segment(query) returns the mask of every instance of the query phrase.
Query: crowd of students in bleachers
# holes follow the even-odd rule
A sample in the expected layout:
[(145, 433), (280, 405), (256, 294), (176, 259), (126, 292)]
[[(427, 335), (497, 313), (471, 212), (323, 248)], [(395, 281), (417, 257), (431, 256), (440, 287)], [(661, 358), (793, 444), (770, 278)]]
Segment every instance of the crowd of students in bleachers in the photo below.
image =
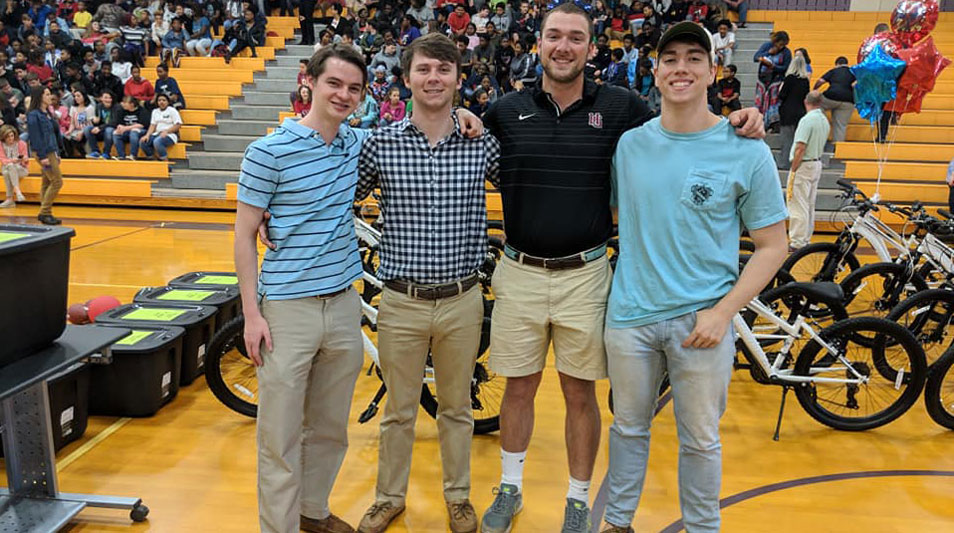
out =
[[(58, 124), (60, 136), (59, 155), (66, 158), (136, 159), (139, 148), (148, 157), (167, 160), (169, 147), (177, 142), (182, 119), (178, 111), (186, 107), (186, 98), (169, 71), (185, 56), (223, 56), (227, 62), (247, 47), (255, 57), (257, 47), (265, 44), (265, 1), (215, 0), (109, 0), (102, 1), (6, 0), (0, 8), (0, 119), (3, 125), (12, 126), (23, 141), (30, 142), (27, 124), (31, 100), (48, 88), (54, 101), (48, 109), (39, 108)], [(141, 76), (148, 56), (161, 57), (154, 82)]]
[[(536, 83), (542, 70), (536, 52), (536, 45), (546, 4), (544, 0), (379, 0), (366, 3), (350, 1), (344, 7), (333, 4), (328, 17), (317, 21), (325, 25), (315, 46), (316, 50), (332, 42), (341, 42), (353, 46), (363, 54), (369, 66), (369, 82), (366, 98), (348, 121), (355, 127), (374, 127), (401, 120), (410, 110), (410, 91), (404, 86), (400, 64), (401, 50), (416, 38), (431, 32), (441, 32), (455, 40), (463, 57), (464, 70), (457, 103), (480, 116), (502, 94)], [(729, 74), (735, 41), (733, 31), (736, 26), (727, 19), (729, 10), (740, 12), (739, 26), (744, 26), (748, 0), (577, 0), (593, 16), (597, 38), (595, 56), (587, 63), (586, 76), (598, 83), (608, 83), (631, 88), (653, 109), (658, 110), (659, 98), (653, 79), (653, 50), (664, 29), (676, 21), (691, 20), (703, 25), (716, 35), (721, 74), (730, 77), (730, 81), (721, 82), (718, 95), (713, 94), (712, 102), (715, 112), (739, 108), (739, 85)], [(302, 89), (303, 67), (298, 90), (291, 93), (292, 109), (302, 116), (310, 107), (310, 96)], [(304, 37), (303, 44), (313, 44)]]

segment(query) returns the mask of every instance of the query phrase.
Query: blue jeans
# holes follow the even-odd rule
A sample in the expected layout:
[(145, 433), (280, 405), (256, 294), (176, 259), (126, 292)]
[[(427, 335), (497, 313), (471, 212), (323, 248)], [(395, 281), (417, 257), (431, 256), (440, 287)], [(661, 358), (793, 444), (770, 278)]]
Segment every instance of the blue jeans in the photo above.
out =
[[(99, 152), (103, 154), (109, 155), (113, 145), (113, 134), (114, 128), (108, 126), (99, 128), (99, 133), (93, 133), (92, 130), (97, 126), (87, 126), (84, 130), (84, 137), (87, 141), (88, 153)], [(97, 143), (100, 139), (104, 142), (102, 151), (98, 150)]]
[(719, 421), (725, 409), (735, 350), (734, 335), (730, 325), (724, 338), (716, 347), (708, 349), (683, 348), (681, 344), (690, 334), (695, 324), (696, 313), (682, 316), (648, 325), (623, 329), (606, 328), (604, 336), (608, 363), (608, 371), (613, 393), (615, 417), (609, 432), (609, 498), (604, 519), (613, 525), (625, 526), (631, 523), (640, 499), (647, 468), (651, 424), (663, 371), (669, 371), (679, 443), (678, 478), (680, 502), (685, 527), (688, 532), (718, 532), (720, 525), (719, 496), (721, 481), (721, 445), (719, 433)]
[(140, 138), (144, 131), (139, 129), (135, 130), (128, 130), (122, 133), (113, 133), (113, 142), (116, 147), (118, 157), (122, 158), (126, 157), (126, 142), (129, 142), (130, 146), (130, 155), (137, 156)]
[(162, 137), (158, 134), (153, 134), (150, 138), (144, 139), (139, 143), (142, 150), (147, 157), (152, 157), (154, 152), (157, 154), (160, 159), (166, 159), (168, 156), (167, 149), (175, 144), (175, 141), (170, 137)]
[(748, 5), (748, 0), (747, 0), (740, 3), (737, 8), (728, 7), (729, 11), (737, 11), (739, 15), (739, 24), (745, 24), (747, 19)]

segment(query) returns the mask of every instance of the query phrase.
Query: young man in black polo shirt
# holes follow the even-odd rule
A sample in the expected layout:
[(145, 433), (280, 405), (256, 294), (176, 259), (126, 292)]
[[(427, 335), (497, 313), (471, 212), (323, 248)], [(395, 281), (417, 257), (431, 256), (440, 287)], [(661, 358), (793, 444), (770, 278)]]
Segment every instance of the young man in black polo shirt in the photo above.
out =
[[(566, 432), (570, 478), (562, 532), (589, 532), (588, 492), (600, 436), (600, 416), (595, 394), (595, 380), (607, 378), (602, 333), (611, 277), (605, 247), (614, 223), (610, 210), (610, 167), (615, 146), (622, 133), (647, 121), (653, 114), (635, 94), (625, 89), (584, 80), (583, 72), (587, 57), (592, 51), (592, 22), (587, 13), (570, 2), (552, 9), (544, 18), (539, 46), (544, 75), (539, 85), (503, 97), (484, 115), (485, 125), (501, 142), (500, 186), (507, 239), (506, 256), (499, 264), (493, 279), (496, 300), (492, 328), (491, 368), (508, 379), (501, 409), (502, 480), (494, 503), (481, 520), (483, 533), (510, 532), (513, 517), (522, 507), (522, 472), (534, 424), (534, 402), (551, 339), (566, 405)], [(750, 109), (732, 115), (732, 124), (743, 125), (744, 136), (764, 136), (758, 111)]]

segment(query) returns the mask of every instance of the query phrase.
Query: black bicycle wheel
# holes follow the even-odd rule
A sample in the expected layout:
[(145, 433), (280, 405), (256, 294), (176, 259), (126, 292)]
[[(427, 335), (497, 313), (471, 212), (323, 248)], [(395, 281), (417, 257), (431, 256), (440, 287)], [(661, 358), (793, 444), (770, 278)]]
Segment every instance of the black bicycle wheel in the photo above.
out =
[(256, 370), (253, 362), (237, 348), (244, 345), (244, 315), (239, 315), (222, 326), (209, 343), (205, 363), (205, 376), (209, 388), (218, 400), (237, 413), (253, 418), (257, 417), (257, 407), (258, 391)]
[(927, 412), (934, 421), (943, 427), (954, 430), (954, 374), (951, 370), (954, 365), (954, 348), (949, 348), (935, 363), (929, 372), (925, 388), (924, 399)]
[[(884, 425), (901, 416), (917, 399), (924, 386), (927, 370), (923, 352), (912, 334), (899, 324), (875, 317), (859, 317), (838, 322), (818, 333), (825, 346), (815, 338), (800, 351), (795, 363), (793, 375), (818, 379), (854, 379), (860, 376), (863, 380), (860, 384), (818, 381), (798, 383), (794, 387), (799, 403), (810, 416), (821, 423), (838, 430), (857, 431), (872, 429)], [(871, 348), (858, 342), (858, 338), (869, 338), (883, 350), (883, 356), (897, 372), (894, 381), (886, 379), (876, 370)]]
[(915, 336), (925, 353), (929, 368), (945, 353), (951, 343), (954, 332), (954, 292), (944, 289), (930, 289), (915, 294), (903, 301), (890, 311), (886, 318), (905, 327)]
[(841, 283), (845, 296), (845, 307), (850, 317), (871, 316), (884, 317), (902, 301), (914, 294), (927, 289), (926, 282), (904, 264), (890, 263), (874, 263), (862, 267), (849, 274)]
[(795, 251), (786, 259), (781, 268), (789, 273), (797, 281), (807, 281), (811, 282), (826, 281), (840, 282), (850, 273), (858, 269), (860, 264), (853, 252), (843, 253), (837, 243), (813, 243)]

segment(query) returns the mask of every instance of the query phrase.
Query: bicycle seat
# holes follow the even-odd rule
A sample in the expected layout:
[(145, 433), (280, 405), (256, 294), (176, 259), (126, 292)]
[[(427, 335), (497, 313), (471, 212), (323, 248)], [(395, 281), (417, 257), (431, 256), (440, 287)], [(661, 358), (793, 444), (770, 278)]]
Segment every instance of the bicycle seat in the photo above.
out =
[(790, 287), (802, 293), (813, 301), (822, 303), (828, 306), (840, 306), (844, 304), (844, 292), (839, 284), (832, 282), (794, 282), (787, 285)]

